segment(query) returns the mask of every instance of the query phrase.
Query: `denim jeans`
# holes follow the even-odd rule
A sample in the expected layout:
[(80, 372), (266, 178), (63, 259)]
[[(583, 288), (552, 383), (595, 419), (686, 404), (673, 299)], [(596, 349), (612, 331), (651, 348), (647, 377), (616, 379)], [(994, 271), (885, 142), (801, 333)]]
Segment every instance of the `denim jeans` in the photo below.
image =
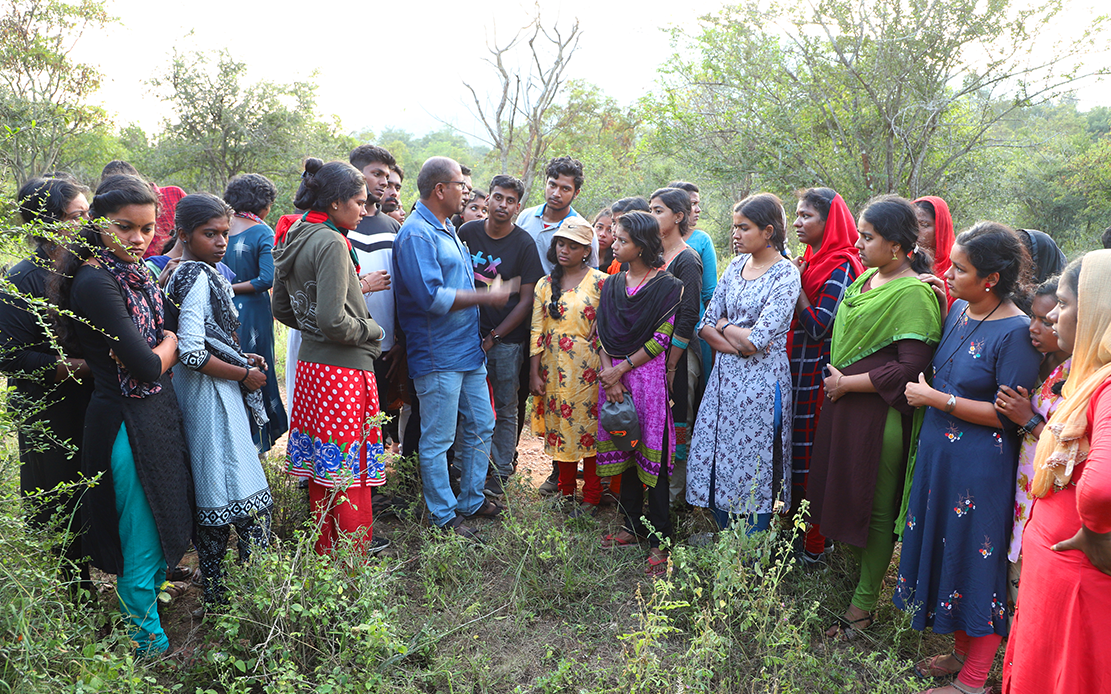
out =
[(492, 458), (498, 475), (502, 478), (508, 478), (513, 472), (513, 460), (518, 440), (519, 430), (517, 425), (518, 407), (519, 373), (525, 344), (495, 343), (487, 353), (488, 380), (492, 389), (496, 417), (492, 441)]
[[(463, 515), (473, 514), (481, 508), (485, 499), (482, 491), (489, 466), (494, 417), (486, 381), (486, 367), (482, 366), (470, 371), (434, 372), (414, 379), (416, 393), (421, 403), (419, 461), (425, 502), (435, 524), (442, 527), (454, 519), (457, 512)], [(462, 471), (458, 500), (451, 490), (446, 455), (456, 436), (456, 423), (461, 418), (461, 457), (456, 458), (455, 465)]]

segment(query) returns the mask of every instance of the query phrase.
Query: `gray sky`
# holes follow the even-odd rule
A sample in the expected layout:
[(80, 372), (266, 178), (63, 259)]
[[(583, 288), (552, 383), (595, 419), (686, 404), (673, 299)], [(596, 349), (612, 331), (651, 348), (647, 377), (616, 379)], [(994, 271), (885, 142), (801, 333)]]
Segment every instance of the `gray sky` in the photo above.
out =
[[(351, 0), (319, 0), (315, 2), (260, 2), (256, 0), (192, 0), (171, 14), (166, 6), (138, 0), (111, 0), (110, 11), (122, 21), (98, 36), (86, 35), (75, 49), (75, 58), (98, 65), (105, 79), (98, 97), (118, 124), (137, 123), (154, 133), (168, 112), (167, 105), (153, 96), (145, 80), (166, 69), (175, 46), (179, 51), (229, 49), (233, 57), (248, 64), (248, 79), (287, 82), (308, 79), (317, 71), (319, 113), (340, 117), (344, 131), (403, 129), (419, 134), (441, 127), (436, 118), (456, 125), (465, 133), (476, 132), (469, 95), (462, 86), (463, 79), (490, 90), (497, 86), (491, 69), (483, 60), (488, 35), (507, 39), (530, 18), (535, 5), (521, 0), (448, 2), (444, 0), (410, 0), (406, 2), (355, 2)], [(694, 27), (697, 17), (724, 6), (723, 0), (546, 0), (543, 4), (545, 21), (568, 28), (576, 16), (584, 29), (580, 47), (568, 69), (567, 77), (587, 79), (625, 106), (657, 86), (657, 67), (671, 55), (666, 26)], [(1111, 103), (1111, 87), (1106, 83), (1081, 90), (1082, 107)], [(1084, 22), (1096, 0), (1080, 0), (1068, 15)]]
[[(248, 78), (285, 82), (307, 79), (317, 70), (319, 113), (339, 115), (345, 131), (394, 127), (420, 134), (439, 127), (436, 116), (470, 132), (475, 126), (463, 80), (494, 89), (493, 69), (483, 62), (487, 35), (494, 30), (507, 40), (528, 20), (534, 5), (519, 0), (450, 2), (435, 0), (399, 2), (354, 2), (350, 0), (264, 3), (253, 0), (192, 0), (170, 15), (166, 7), (136, 0), (112, 0), (110, 10), (122, 22), (99, 36), (86, 35), (77, 46), (76, 57), (99, 66), (105, 80), (98, 97), (119, 124), (136, 122), (152, 133), (167, 113), (165, 104), (151, 95), (145, 80), (166, 69), (173, 51), (229, 49), (233, 57), (249, 65)], [(689, 21), (722, 5), (722, 0), (549, 0), (543, 4), (547, 24), (558, 18), (561, 27), (569, 27), (576, 16), (584, 29), (581, 44), (568, 69), (568, 77), (585, 78), (625, 105), (653, 88), (658, 65), (670, 55), (669, 38), (661, 27)]]

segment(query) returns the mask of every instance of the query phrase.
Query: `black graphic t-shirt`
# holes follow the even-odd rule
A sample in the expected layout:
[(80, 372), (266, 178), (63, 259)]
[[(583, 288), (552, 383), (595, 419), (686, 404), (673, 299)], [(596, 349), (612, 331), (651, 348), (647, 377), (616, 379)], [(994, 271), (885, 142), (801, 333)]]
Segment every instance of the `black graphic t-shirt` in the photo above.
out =
[[(466, 245), (471, 255), (476, 288), (486, 287), (499, 275), (505, 282), (520, 277), (519, 284), (535, 284), (544, 274), (534, 240), (525, 230), (516, 225), (505, 238), (493, 239), (485, 231), (485, 220), (476, 220), (462, 225), (458, 231), (459, 237)], [(519, 293), (513, 293), (505, 307), (498, 308), (486, 306), (480, 306), (481, 331), (483, 336), (494, 330), (517, 305), (520, 299)], [(506, 335), (500, 336), (504, 343), (521, 343), (527, 341), (531, 327), (531, 314), (524, 317), (520, 324)]]

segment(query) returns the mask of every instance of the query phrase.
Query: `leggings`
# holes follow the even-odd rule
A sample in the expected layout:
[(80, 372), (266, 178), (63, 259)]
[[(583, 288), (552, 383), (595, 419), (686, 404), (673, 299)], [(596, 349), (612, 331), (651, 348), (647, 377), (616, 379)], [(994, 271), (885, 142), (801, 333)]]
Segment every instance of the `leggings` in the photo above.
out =
[(125, 425), (121, 425), (111, 452), (111, 468), (123, 561), (123, 573), (117, 577), (117, 590), (121, 612), (131, 623), (130, 633), (140, 655), (159, 654), (168, 650), (169, 642), (161, 625), (157, 605), (158, 588), (164, 578), (166, 564), (157, 527), (148, 501), (136, 472), (135, 463)]
[(852, 547), (851, 552), (860, 561), (861, 573), (851, 603), (858, 608), (869, 613), (874, 608), (878, 600), (884, 576), (892, 558), (895, 545), (894, 524), (898, 512), (903, 475), (902, 467), (904, 459), (902, 415), (896, 410), (890, 407), (886, 420), (874, 494), (868, 537), (864, 548)]
[[(654, 528), (649, 540), (651, 548), (659, 548), (662, 538), (670, 537), (672, 531), (670, 512), (668, 464), (666, 453), (669, 447), (668, 433), (665, 428), (661, 449), (664, 453), (661, 457), (660, 470), (654, 486), (647, 488), (648, 510), (647, 518)], [(645, 486), (640, 479), (636, 462), (632, 460), (629, 467), (622, 473), (619, 502), (625, 521), (624, 529), (635, 535), (645, 535), (649, 532), (641, 518), (641, 513), (645, 492)]]
[(1002, 638), (1000, 634), (991, 634), (979, 637), (972, 637), (963, 631), (956, 631), (954, 635), (954, 654), (964, 658), (964, 664), (957, 678), (967, 687), (976, 689), (984, 686)]
[(238, 559), (241, 564), (249, 560), (252, 547), (264, 548), (268, 546), (271, 514), (269, 509), (253, 517), (237, 519), (228, 524), (219, 526), (208, 526), (194, 525), (195, 542), (200, 566), (204, 579), (204, 600), (206, 604), (226, 604), (226, 588), (223, 581), (223, 561), (229, 538), (231, 525), (235, 525), (237, 532)]
[[(584, 486), (583, 491), (583, 498), (585, 503), (597, 505), (601, 502), (601, 482), (596, 473), (596, 456), (591, 456), (583, 459)], [(561, 461), (554, 461), (559, 469), (559, 480), (558, 487), (561, 494), (565, 497), (573, 497), (577, 486), (577, 479), (578, 461), (565, 462)]]
[(309, 488), (310, 507), (314, 523), (319, 524), (319, 534), (314, 546), (317, 553), (323, 555), (331, 553), (341, 534), (355, 534), (361, 547), (365, 552), (373, 539), (373, 519), (371, 498), (374, 487), (354, 484), (343, 490), (322, 485), (310, 479)]

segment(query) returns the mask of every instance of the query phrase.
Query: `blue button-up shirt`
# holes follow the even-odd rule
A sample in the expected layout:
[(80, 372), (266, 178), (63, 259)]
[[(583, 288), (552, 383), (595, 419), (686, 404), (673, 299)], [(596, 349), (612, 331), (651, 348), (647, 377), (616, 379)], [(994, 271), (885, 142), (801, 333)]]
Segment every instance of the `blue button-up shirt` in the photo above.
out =
[(481, 347), (479, 309), (475, 306), (455, 311), (450, 310), (458, 290), (475, 290), (471, 256), (456, 234), (450, 221), (441, 222), (423, 203), (418, 202), (414, 211), (406, 220), (394, 240), (392, 283), (397, 303), (398, 321), (405, 335), (410, 377), (415, 378), (436, 372), (474, 370), (485, 362), (485, 354)]

